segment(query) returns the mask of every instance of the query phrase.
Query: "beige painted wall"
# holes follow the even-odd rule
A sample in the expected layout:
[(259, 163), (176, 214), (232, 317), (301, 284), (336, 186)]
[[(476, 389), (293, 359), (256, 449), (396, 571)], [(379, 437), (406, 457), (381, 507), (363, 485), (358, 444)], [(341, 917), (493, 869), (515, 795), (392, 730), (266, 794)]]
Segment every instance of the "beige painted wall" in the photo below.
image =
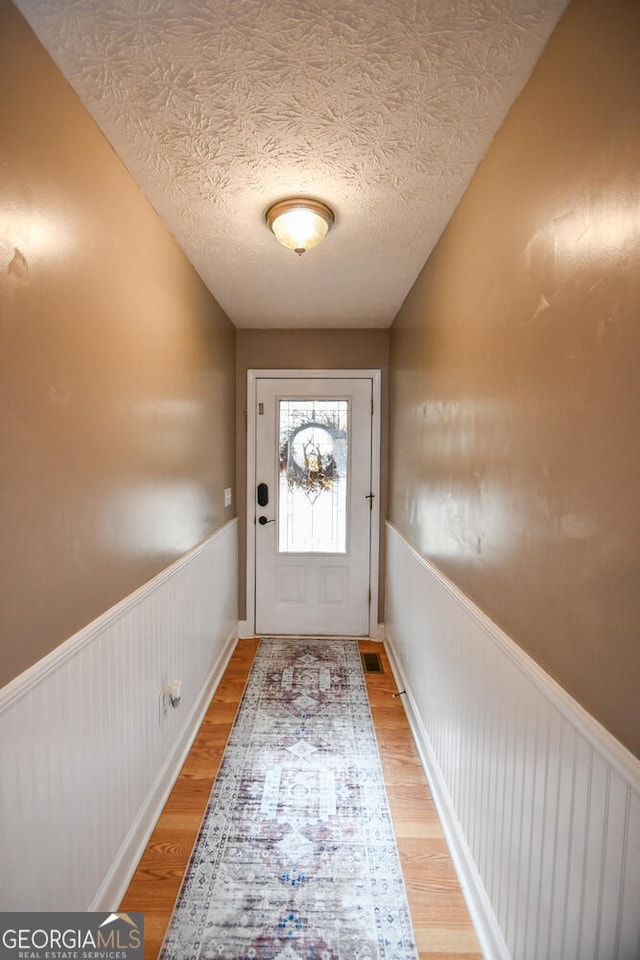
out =
[(437, 248), (404, 305), (391, 333), (391, 439), (390, 516), (394, 524), (632, 751), (640, 752), (640, 515), (640, 99), (640, 5), (634, 0), (574, 0), (490, 149)]
[[(247, 369), (380, 369), (382, 374), (381, 451), (381, 517), (386, 517), (387, 497), (388, 420), (388, 363), (389, 333), (388, 329), (287, 330), (241, 329), (236, 333), (236, 420), (237, 426), (236, 465), (239, 532), (239, 597), (240, 619), (246, 619), (246, 514), (247, 458), (246, 409), (247, 401)], [(380, 579), (384, 568), (384, 543), (381, 544)], [(383, 592), (381, 588), (379, 617), (382, 616)]]
[(234, 330), (19, 14), (8, 2), (0, 7), (0, 498), (1, 570), (0, 684), (7, 681), (213, 532), (234, 514), (224, 507), (224, 488), (234, 484)]

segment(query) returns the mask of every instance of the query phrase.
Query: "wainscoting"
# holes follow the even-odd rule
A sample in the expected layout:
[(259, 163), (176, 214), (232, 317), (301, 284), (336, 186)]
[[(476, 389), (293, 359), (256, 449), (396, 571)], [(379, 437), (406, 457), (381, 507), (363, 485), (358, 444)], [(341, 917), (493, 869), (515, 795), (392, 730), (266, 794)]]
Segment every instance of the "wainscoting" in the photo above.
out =
[(405, 705), (486, 958), (634, 960), (640, 956), (640, 764), (511, 640), (391, 526), (387, 524), (387, 592), (386, 621), (388, 648), (399, 683), (406, 689)]
[[(0, 815), (3, 867), (0, 873), (0, 910), (116, 910), (233, 648), (237, 633), (237, 524), (234, 519), (212, 537), (70, 639), (0, 691)], [(175, 678), (183, 682), (181, 705), (163, 712), (160, 693)]]

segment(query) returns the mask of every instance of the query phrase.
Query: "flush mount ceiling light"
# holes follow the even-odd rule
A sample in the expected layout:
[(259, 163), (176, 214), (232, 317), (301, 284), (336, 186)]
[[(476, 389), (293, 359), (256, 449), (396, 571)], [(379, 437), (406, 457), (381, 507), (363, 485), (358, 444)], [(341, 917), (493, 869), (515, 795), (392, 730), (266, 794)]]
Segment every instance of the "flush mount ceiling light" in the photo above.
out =
[(326, 235), (335, 220), (334, 212), (321, 201), (305, 198), (292, 198), (281, 200), (273, 204), (267, 211), (265, 216), (268, 225), (280, 243), (301, 256), (305, 251), (318, 245)]

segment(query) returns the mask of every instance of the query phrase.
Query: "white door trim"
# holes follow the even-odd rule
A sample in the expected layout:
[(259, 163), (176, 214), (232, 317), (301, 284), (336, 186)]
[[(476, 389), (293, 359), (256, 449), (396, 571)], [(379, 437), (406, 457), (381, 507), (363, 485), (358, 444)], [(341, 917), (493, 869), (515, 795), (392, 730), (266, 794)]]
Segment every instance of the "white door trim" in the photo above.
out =
[(374, 507), (372, 511), (370, 547), (370, 585), (371, 597), (369, 607), (369, 636), (378, 640), (378, 594), (380, 531), (380, 448), (381, 426), (381, 369), (319, 370), (283, 369), (252, 369), (247, 371), (247, 475), (246, 508), (247, 547), (246, 576), (246, 604), (247, 618), (242, 634), (251, 635), (255, 634), (255, 482), (256, 460), (256, 433), (254, 412), (256, 408), (256, 380), (261, 379), (364, 379), (372, 381), (374, 412), (372, 420), (372, 492), (374, 496)]

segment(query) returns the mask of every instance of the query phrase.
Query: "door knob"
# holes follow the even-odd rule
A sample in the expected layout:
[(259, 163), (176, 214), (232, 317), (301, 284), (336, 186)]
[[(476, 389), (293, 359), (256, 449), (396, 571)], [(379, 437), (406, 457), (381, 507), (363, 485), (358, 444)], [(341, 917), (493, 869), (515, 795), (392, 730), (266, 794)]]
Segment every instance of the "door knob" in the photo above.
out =
[(269, 523), (275, 522), (275, 519), (269, 519), (265, 516), (263, 515), (258, 518), (258, 523), (261, 525), (265, 525)]

